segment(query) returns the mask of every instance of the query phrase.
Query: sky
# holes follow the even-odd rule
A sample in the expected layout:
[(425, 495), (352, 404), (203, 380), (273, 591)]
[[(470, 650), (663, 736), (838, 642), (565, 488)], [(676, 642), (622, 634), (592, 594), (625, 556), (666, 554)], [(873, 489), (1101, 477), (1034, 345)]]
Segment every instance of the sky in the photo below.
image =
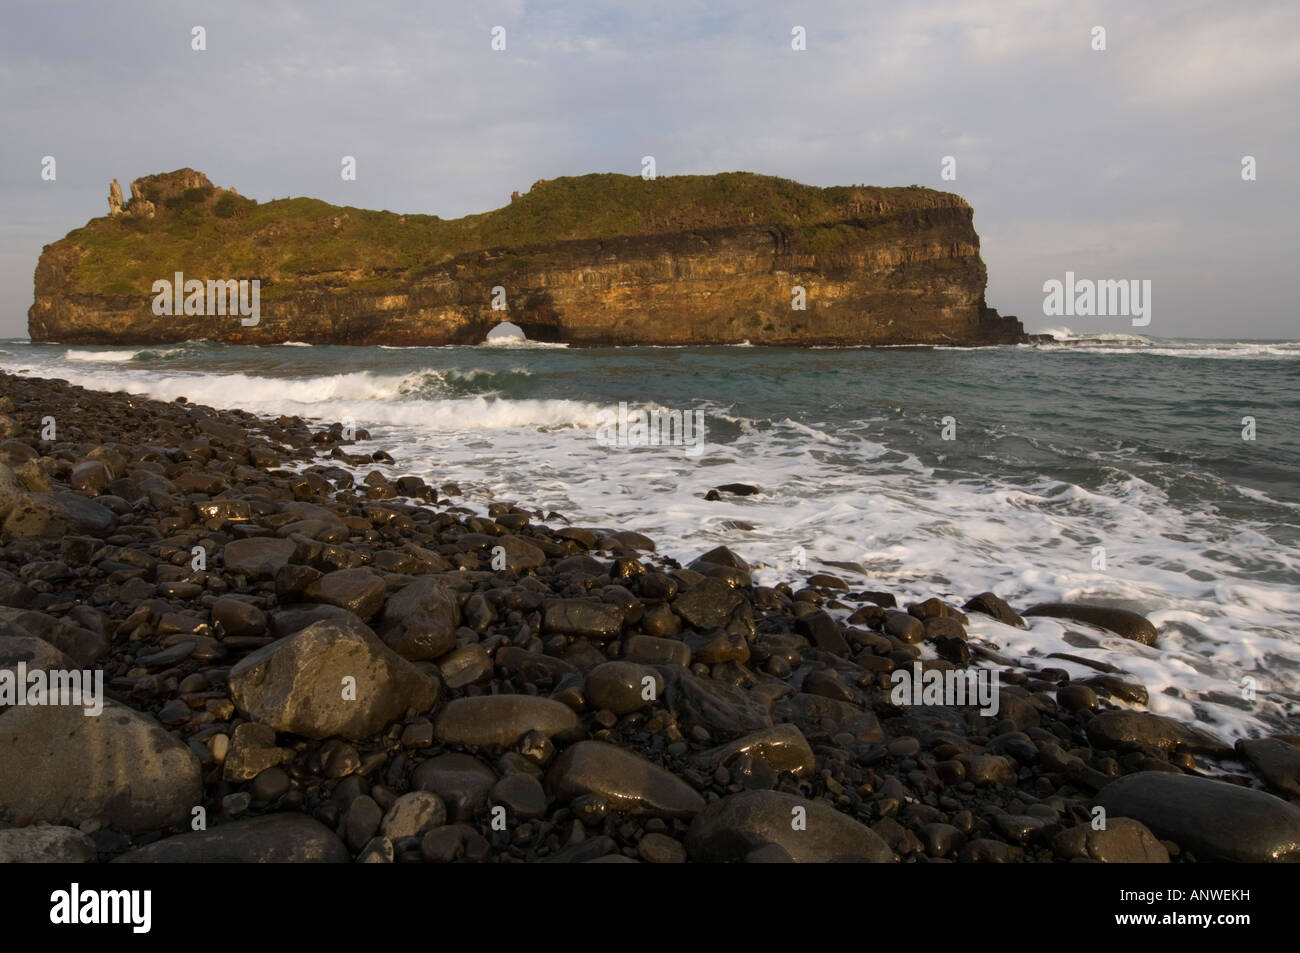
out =
[[(1294, 289), (1300, 136), (1300, 4), (1293, 2), (1047, 2), (1043, 0), (810, 0), (801, 4), (750, 0), (371, 2), (3, 2), (0, 21), (0, 336), (24, 336), (40, 248), (107, 211), (108, 183), (190, 166), (258, 201), (301, 195), (352, 206), (455, 217), (500, 207), (537, 180), (593, 172), (640, 173), (642, 156), (654, 156), (658, 175), (754, 171), (817, 185), (921, 185), (958, 193), (971, 202), (989, 276), (987, 304), (1035, 329), (1068, 326), (1080, 333), (1136, 332), (1128, 318), (1045, 316), (1043, 282), (1066, 278), (1151, 281), (1150, 323), (1140, 333), (1161, 337), (1300, 339), (1300, 309)], [(356, 157), (356, 181), (340, 177), (343, 155)], [(1244, 156), (1255, 157), (1255, 180), (1242, 180)], [(944, 156), (955, 159), (955, 180), (941, 179)], [(55, 180), (41, 178), (45, 156), (55, 157)], [(804, 27), (806, 49), (792, 49), (793, 28)], [(204, 27), (206, 50), (192, 49), (195, 26)], [(505, 50), (491, 49), (497, 26), (504, 27)], [(1096, 50), (1096, 26), (1105, 29), (1105, 50)]]

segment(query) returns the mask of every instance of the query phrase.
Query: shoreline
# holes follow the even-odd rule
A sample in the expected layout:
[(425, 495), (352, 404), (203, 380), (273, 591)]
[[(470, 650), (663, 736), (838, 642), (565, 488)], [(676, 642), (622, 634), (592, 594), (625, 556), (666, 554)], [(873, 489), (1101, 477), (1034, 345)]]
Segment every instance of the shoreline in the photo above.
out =
[[(0, 373), (0, 497), (6, 526), (0, 558), (1, 666), (103, 669), (112, 718), (95, 732), (57, 707), (17, 706), (0, 713), (0, 829), (0, 857), (39, 835), (80, 859), (481, 860), (830, 860), (848, 856), (880, 861), (1255, 860), (1300, 856), (1300, 779), (1300, 749), (1294, 736), (1227, 745), (1189, 724), (1111, 704), (1141, 699), (1147, 690), (1108, 673), (1073, 683), (1061, 669), (1002, 671), (996, 714), (980, 715), (978, 706), (892, 704), (893, 674), (912, 671), (925, 644), (941, 657), (920, 660), (923, 671), (965, 671), (989, 651), (966, 641), (967, 613), (979, 611), (1012, 625), (1021, 616), (988, 592), (894, 607), (892, 594), (857, 592), (826, 572), (774, 587), (754, 586), (744, 557), (720, 546), (684, 567), (654, 554), (654, 541), (632, 531), (577, 527), (495, 500), (484, 517), (458, 504), (454, 486), (360, 471), (384, 458), (350, 453), (340, 427), (118, 394)], [(1128, 821), (1093, 830), (1096, 806)], [(1131, 618), (1107, 618), (1141, 641), (1146, 631)], [(807, 830), (790, 830), (791, 807), (806, 808)], [(193, 808), (203, 807), (207, 831), (191, 831)], [(65, 822), (55, 833), (22, 821)], [(52, 417), (56, 439), (40, 439)], [(852, 612), (843, 625), (827, 609)]]

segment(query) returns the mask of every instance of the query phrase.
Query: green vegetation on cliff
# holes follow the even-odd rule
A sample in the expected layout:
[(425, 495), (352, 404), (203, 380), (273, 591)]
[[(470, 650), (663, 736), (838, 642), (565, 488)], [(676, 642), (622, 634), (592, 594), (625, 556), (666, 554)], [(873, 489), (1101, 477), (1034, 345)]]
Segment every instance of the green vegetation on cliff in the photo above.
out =
[(66, 237), (82, 253), (67, 275), (69, 291), (99, 294), (145, 294), (155, 279), (169, 276), (179, 261), (190, 276), (238, 275), (260, 277), (270, 285), (263, 293), (274, 297), (276, 280), (308, 276), (382, 288), (388, 276), (432, 266), (471, 252), (537, 247), (577, 239), (604, 239), (759, 225), (793, 229), (811, 251), (826, 255), (851, 237), (854, 229), (840, 222), (892, 210), (966, 207), (958, 196), (924, 189), (853, 186), (818, 188), (779, 178), (748, 173), (673, 176), (647, 181), (636, 175), (599, 174), (543, 180), (502, 208), (457, 219), (336, 206), (307, 197), (258, 203), (210, 184), (202, 175), (187, 169), (138, 180), (122, 214), (96, 218)]

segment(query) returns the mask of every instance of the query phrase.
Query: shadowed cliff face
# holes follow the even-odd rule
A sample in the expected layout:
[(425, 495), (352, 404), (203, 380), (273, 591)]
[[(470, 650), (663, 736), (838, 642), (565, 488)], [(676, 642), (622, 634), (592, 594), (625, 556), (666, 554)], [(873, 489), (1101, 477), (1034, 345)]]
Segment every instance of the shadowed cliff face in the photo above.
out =
[[(985, 272), (969, 206), (959, 196), (922, 189), (812, 188), (784, 180), (746, 174), (672, 177), (649, 182), (630, 176), (598, 175), (541, 182), (500, 210), (457, 220), (343, 208), (304, 198), (256, 204), (186, 169), (135, 181), (124, 207), (110, 197), (110, 213), (42, 250), (28, 326), (32, 340), (84, 344), (154, 344), (196, 339), (252, 344), (298, 341), (322, 344), (442, 345), (479, 343), (499, 321), (513, 321), (532, 339), (585, 345), (810, 344), (1007, 344), (1025, 340), (1019, 321), (984, 307)], [(187, 279), (260, 281), (260, 320), (246, 327), (237, 314), (154, 314), (154, 282), (179, 272)]]

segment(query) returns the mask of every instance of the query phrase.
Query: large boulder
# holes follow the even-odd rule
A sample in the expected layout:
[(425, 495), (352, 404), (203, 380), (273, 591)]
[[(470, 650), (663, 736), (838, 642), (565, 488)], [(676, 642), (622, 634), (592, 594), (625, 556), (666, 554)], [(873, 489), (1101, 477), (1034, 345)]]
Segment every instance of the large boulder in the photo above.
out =
[(347, 848), (334, 833), (318, 821), (304, 814), (281, 813), (228, 823), (202, 831), (179, 834), (127, 852), (115, 859), (114, 863), (343, 863), (349, 860)]
[(0, 811), (52, 823), (76, 823), (96, 818), (108, 826), (126, 831), (147, 831), (179, 824), (189, 818), (191, 809), (201, 803), (200, 764), (192, 752), (161, 727), (156, 720), (106, 699), (102, 715), (88, 717), (80, 706), (13, 706), (0, 715)]
[(229, 681), (232, 698), (240, 712), (277, 730), (320, 739), (337, 736), (355, 740), (375, 734), (409, 710), (428, 711), (436, 701), (438, 684), (388, 648), (361, 621), (340, 618), (320, 621), (249, 654), (231, 669)]
[(1202, 777), (1156, 771), (1148, 771), (1122, 777), (1103, 787), (1097, 799), (1110, 817), (1129, 817), (1141, 822), (1159, 838), (1172, 841), (1202, 861), (1228, 861), (1247, 862), (1300, 861), (1300, 808), (1262, 791)]
[(1052, 840), (1052, 851), (1059, 858), (1072, 859), (1086, 859), (1103, 863), (1166, 863), (1170, 861), (1168, 850), (1145, 825), (1131, 818), (1108, 817), (1105, 829), (1095, 830), (1089, 822), (1059, 832)]
[(1071, 603), (1043, 603), (1031, 607), (1022, 614), (1027, 617), (1042, 616), (1067, 619), (1095, 626), (1146, 645), (1154, 645), (1158, 639), (1154, 624), (1138, 613), (1118, 608)]
[(1087, 722), (1086, 733), (1094, 747), (1109, 749), (1128, 742), (1135, 742), (1146, 748), (1225, 756), (1231, 754), (1232, 746), (1203, 730), (1168, 717), (1145, 712), (1120, 709), (1100, 713)]

